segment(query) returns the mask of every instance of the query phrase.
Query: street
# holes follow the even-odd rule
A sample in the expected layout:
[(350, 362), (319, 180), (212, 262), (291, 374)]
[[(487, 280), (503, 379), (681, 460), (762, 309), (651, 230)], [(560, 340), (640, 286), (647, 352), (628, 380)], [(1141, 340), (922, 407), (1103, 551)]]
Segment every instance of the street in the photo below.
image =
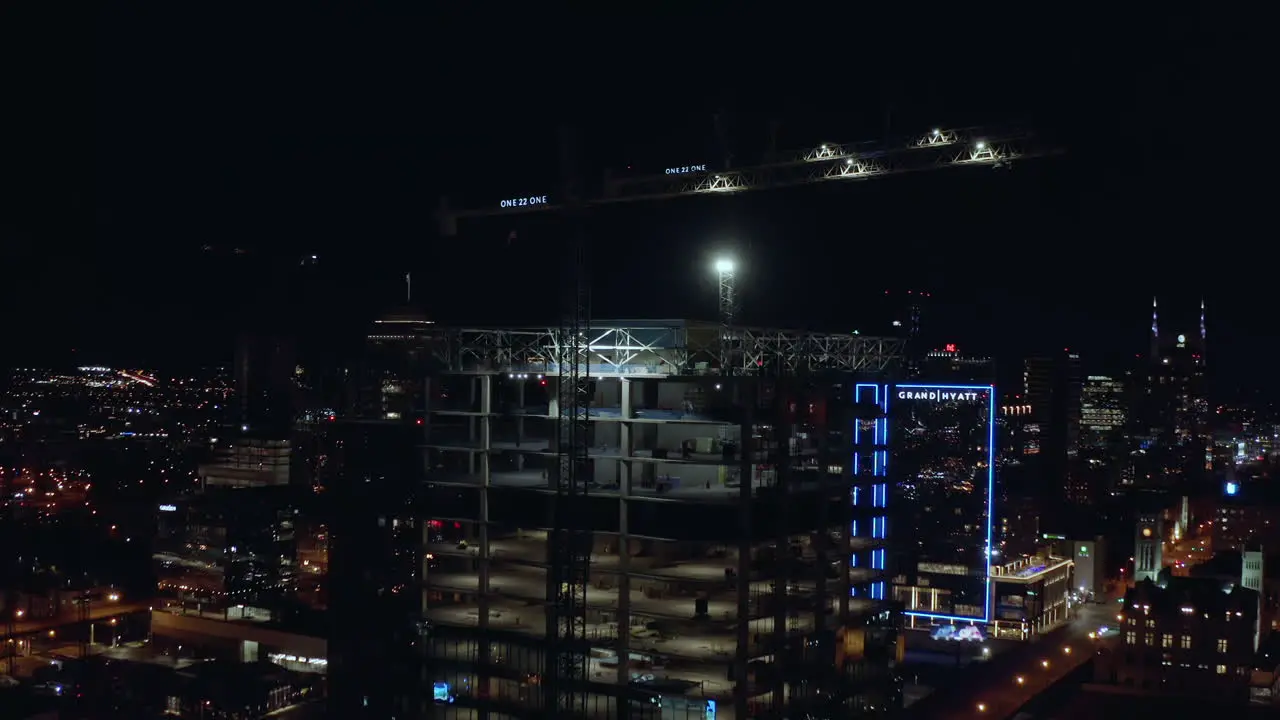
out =
[(1077, 616), (1069, 623), (1025, 645), (1008, 650), (983, 663), (974, 663), (962, 670), (963, 680), (948, 688), (941, 688), (912, 706), (908, 712), (916, 717), (945, 718), (949, 720), (988, 720), (1011, 717), (1023, 705), (1040, 692), (1093, 657), (1095, 641), (1088, 636), (1100, 626), (1115, 623), (1120, 606), (1113, 598), (1104, 604), (1089, 604), (1078, 608)]

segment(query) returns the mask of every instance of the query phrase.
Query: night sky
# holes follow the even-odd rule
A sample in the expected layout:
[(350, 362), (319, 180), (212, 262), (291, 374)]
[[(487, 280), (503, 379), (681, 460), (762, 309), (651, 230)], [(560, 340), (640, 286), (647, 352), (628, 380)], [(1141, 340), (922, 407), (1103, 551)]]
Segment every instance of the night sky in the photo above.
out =
[[(0, 217), (2, 362), (194, 363), (226, 359), (234, 329), (253, 323), (293, 328), (321, 347), (346, 347), (372, 317), (401, 300), (403, 273), (413, 272), (416, 303), (441, 322), (548, 322), (556, 317), (565, 225), (552, 218), (505, 218), (465, 224), (456, 238), (440, 238), (433, 215), (441, 194), (484, 207), (505, 196), (557, 192), (557, 127), (574, 126), (588, 172), (724, 161), (711, 118), (720, 112), (738, 163), (761, 154), (776, 123), (780, 148), (912, 134), (934, 127), (1021, 124), (1060, 144), (1066, 156), (1022, 163), (1009, 172), (976, 169), (829, 187), (673, 201), (594, 212), (589, 221), (596, 317), (713, 317), (716, 297), (708, 259), (724, 248), (742, 259), (743, 315), (750, 322), (864, 331), (876, 322), (871, 301), (886, 290), (928, 289), (937, 301), (926, 327), (938, 337), (1015, 366), (1022, 356), (1070, 346), (1091, 369), (1108, 370), (1145, 349), (1151, 295), (1160, 295), (1170, 331), (1194, 329), (1200, 296), (1209, 304), (1210, 361), (1221, 389), (1280, 386), (1267, 372), (1276, 353), (1271, 163), (1267, 45), (1259, 24), (1216, 16), (1136, 18), (956, 17), (925, 29), (917, 19), (791, 24), (775, 17), (550, 18), (479, 18), (414, 12), (397, 10), (223, 12), (105, 13), (92, 28), (61, 25), (66, 54), (50, 47), (28, 59), (13, 94), (22, 132), (5, 142), (5, 216)], [(314, 252), (320, 264), (301, 274), (296, 260)]]

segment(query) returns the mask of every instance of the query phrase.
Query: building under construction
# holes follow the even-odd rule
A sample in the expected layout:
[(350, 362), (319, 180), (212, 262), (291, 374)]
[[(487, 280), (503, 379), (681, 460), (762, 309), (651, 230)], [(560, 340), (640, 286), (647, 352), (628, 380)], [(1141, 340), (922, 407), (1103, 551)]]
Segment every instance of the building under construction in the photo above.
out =
[[(560, 461), (557, 329), (430, 329), (434, 357), (422, 419), (427, 488), (421, 516), (424, 680), (433, 691), (429, 713), (436, 717), (735, 718), (869, 716), (890, 714), (901, 705), (899, 614), (892, 609), (884, 561), (887, 538), (880, 445), (851, 441), (856, 427), (877, 437), (884, 411), (874, 403), (855, 404), (854, 383), (898, 371), (902, 358), (902, 340), (672, 321), (594, 321), (582, 346), (589, 357), (590, 396), (583, 495), (573, 522), (590, 547), (578, 635), (568, 641), (572, 668), (566, 671), (560, 577), (548, 564), (560, 554), (549, 543)], [(562, 686), (556, 694), (544, 692), (549, 681)], [(731, 334), (733, 353), (723, 353)]]

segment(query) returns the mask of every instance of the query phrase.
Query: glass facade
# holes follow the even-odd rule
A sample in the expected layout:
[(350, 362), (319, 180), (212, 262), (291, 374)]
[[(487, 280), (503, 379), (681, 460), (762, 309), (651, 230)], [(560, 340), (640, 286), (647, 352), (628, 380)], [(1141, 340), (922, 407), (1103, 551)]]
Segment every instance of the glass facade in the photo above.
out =
[(274, 613), (296, 589), (296, 568), (294, 546), (294, 527), (299, 509), (286, 492), (272, 492), (278, 488), (258, 488), (251, 490), (216, 488), (198, 496), (178, 499), (159, 505), (157, 515), (157, 534), (153, 552), (153, 562), (161, 596), (186, 606), (214, 612), (235, 606), (249, 606)]
[(1082, 414), (1082, 444), (1085, 448), (1103, 450), (1109, 449), (1123, 438), (1127, 421), (1126, 402), (1126, 388), (1122, 379), (1105, 376), (1092, 375), (1087, 377), (1083, 387)]
[(896, 488), (890, 522), (911, 530), (898, 536), (901, 555), (896, 569), (894, 595), (909, 613), (946, 618), (986, 620), (990, 615), (989, 585), (994, 485), (994, 387), (989, 385), (939, 385), (906, 384), (887, 387), (889, 443), (891, 454), (886, 471)]

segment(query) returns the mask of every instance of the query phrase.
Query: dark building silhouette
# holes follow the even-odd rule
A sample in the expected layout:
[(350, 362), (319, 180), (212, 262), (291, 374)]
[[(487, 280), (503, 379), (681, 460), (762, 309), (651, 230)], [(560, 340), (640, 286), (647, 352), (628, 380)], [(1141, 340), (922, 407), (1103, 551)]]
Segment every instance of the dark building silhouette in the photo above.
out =
[(1155, 694), (1204, 695), (1245, 704), (1249, 698), (1249, 686), (1260, 637), (1259, 592), (1214, 579), (1169, 577), (1167, 571), (1154, 580), (1141, 580), (1127, 592), (1119, 620), (1120, 644), (1106, 648), (1098, 655), (1096, 670), (1097, 680)]
[(419, 568), (424, 530), (414, 505), (422, 482), (421, 429), (412, 423), (347, 418), (335, 421), (327, 434), (330, 445), (328, 466), (322, 480), (327, 511), (330, 633), (328, 643), (329, 708), (336, 718), (418, 718), (421, 676), (420, 639), (426, 630), (421, 624), (421, 594)]
[(328, 605), (332, 620), (329, 641), (329, 709), (337, 718), (418, 718), (422, 712), (421, 641), (428, 629), (422, 622), (421, 572), (424, 537), (442, 530), (432, 527), (417, 504), (426, 473), (421, 448), (425, 438), (426, 375), (430, 371), (425, 330), (431, 324), (419, 310), (403, 308), (375, 320), (348, 382), (346, 408), (318, 422), (317, 440), (323, 460), (315, 472), (328, 508)]
[(1139, 467), (1134, 474), (1135, 484), (1158, 487), (1207, 489), (1212, 463), (1212, 449), (1206, 368), (1205, 303), (1200, 304), (1199, 328), (1182, 327), (1172, 332), (1161, 330), (1157, 301), (1153, 299), (1149, 352), (1136, 397), (1134, 436)]
[(263, 332), (243, 335), (237, 341), (234, 364), (234, 410), (231, 420), (243, 435), (267, 439), (288, 439), (292, 433), (296, 402), (294, 376), (297, 363), (292, 341), (280, 335)]
[(1073, 504), (1085, 504), (1090, 498), (1085, 489), (1069, 482), (1071, 462), (1077, 453), (1080, 434), (1082, 379), (1079, 356), (1065, 348), (1060, 354), (1026, 359), (1024, 370), (1024, 396), (1030, 406), (1031, 419), (1039, 428), (1039, 451), (1036, 458), (1037, 468), (1044, 499), (1051, 502), (1065, 502)]

